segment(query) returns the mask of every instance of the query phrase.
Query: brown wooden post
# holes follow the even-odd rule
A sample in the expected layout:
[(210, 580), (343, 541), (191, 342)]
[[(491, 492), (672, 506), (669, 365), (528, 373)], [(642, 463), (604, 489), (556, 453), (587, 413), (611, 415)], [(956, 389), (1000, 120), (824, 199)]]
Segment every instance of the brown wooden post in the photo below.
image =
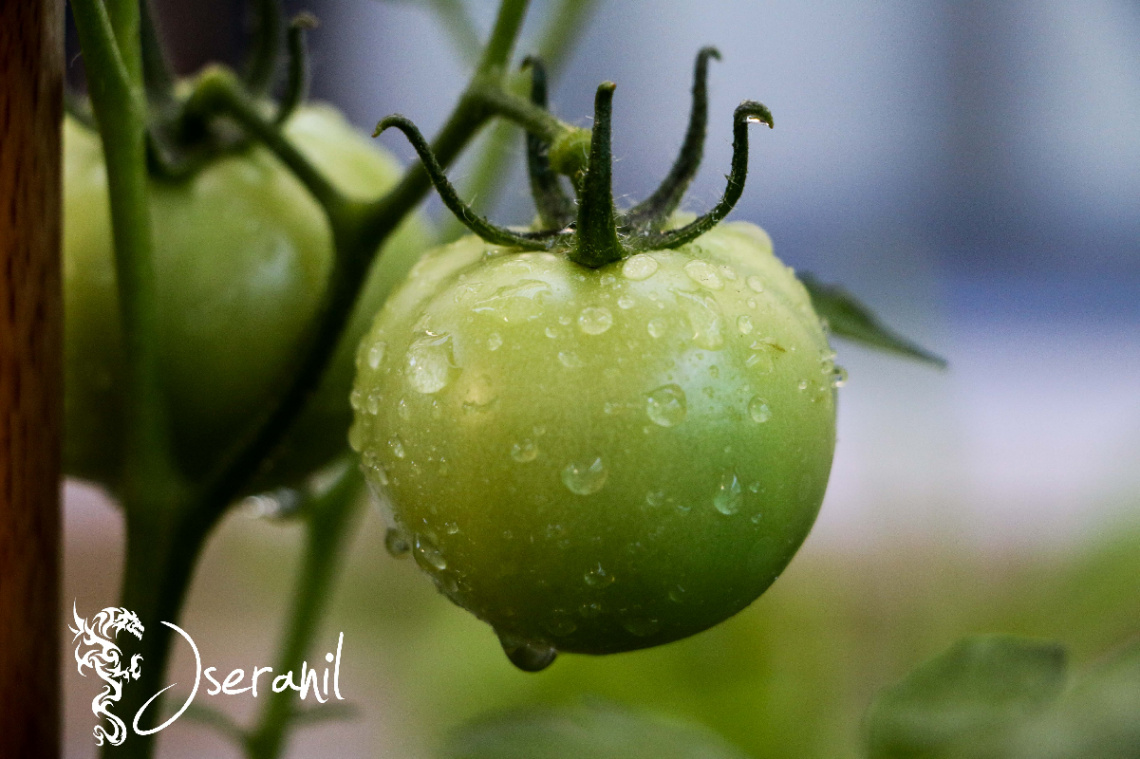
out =
[(60, 591), (60, 455), (62, 408), (61, 375), (60, 208), (60, 136), (63, 39), (63, 0), (0, 0), (0, 755), (7, 757), (51, 757), (60, 755), (60, 700), (59, 653), (61, 644)]

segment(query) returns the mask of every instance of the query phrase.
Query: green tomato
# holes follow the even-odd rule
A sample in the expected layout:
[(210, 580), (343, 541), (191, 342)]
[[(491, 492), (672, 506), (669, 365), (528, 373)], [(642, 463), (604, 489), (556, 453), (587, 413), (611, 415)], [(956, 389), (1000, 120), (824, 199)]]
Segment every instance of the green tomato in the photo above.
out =
[(495, 248), (471, 236), (426, 254), (380, 312), (358, 351), (350, 444), (361, 453), (364, 472), (394, 524), (389, 549), (406, 544), (443, 593), (493, 626), (517, 665), (538, 669), (558, 651), (604, 654), (663, 644), (709, 628), (747, 606), (780, 575), (814, 523), (828, 480), (835, 440), (835, 358), (802, 284), (773, 254), (767, 233), (752, 224), (731, 222), (676, 250), (650, 251), (592, 271), (559, 254)]
[[(177, 459), (187, 477), (200, 477), (217, 462), (217, 457), (254, 424), (270, 398), (287, 383), (323, 295), (332, 257), (330, 232), (321, 208), (287, 169), (262, 147), (217, 159), (190, 180), (177, 183), (152, 180), (149, 189), (154, 236), (161, 378), (167, 395)], [(123, 456), (124, 362), (104, 165), (99, 137), (68, 118), (64, 134), (65, 472), (116, 489)], [(403, 277), (425, 246), (429, 234), (421, 220), (410, 220), (389, 240), (365, 287), (360, 305), (322, 384), (287, 439), (272, 471), (261, 476), (258, 484), (267, 487), (294, 481), (341, 451), (351, 417), (348, 403), (354, 347), (390, 288)], [(375, 197), (393, 185), (402, 172), (397, 162), (353, 129), (330, 107), (304, 106), (284, 129), (296, 146), (343, 191), (360, 198)]]

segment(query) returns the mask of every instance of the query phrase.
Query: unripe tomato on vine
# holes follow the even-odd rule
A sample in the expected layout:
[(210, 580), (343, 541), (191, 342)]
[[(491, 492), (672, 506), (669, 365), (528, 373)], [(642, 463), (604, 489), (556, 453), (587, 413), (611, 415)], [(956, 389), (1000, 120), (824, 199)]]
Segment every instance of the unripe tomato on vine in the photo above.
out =
[[(560, 651), (605, 654), (664, 644), (704, 630), (746, 607), (778, 577), (809, 533), (826, 489), (835, 442), (835, 358), (806, 289), (776, 257), (764, 230), (745, 222), (719, 224), (740, 196), (747, 167), (748, 123), (773, 123), (765, 106), (747, 101), (735, 110), (733, 168), (724, 199), (707, 215), (691, 221), (673, 213), (699, 162), (706, 126), (705, 72), (715, 50), (705, 49), (697, 58), (693, 113), (682, 153), (669, 176), (652, 198), (623, 213), (615, 212), (610, 185), (611, 83), (598, 88), (592, 138), (573, 133), (560, 145), (529, 138), (528, 166), (544, 230), (521, 233), (494, 227), (462, 206), (415, 127), (403, 117), (389, 117), (377, 128), (397, 127), (410, 137), (446, 202), (477, 234), (428, 252), (384, 306), (358, 349), (351, 444), (361, 455), (363, 469), (391, 522), (389, 550), (410, 552), (445, 595), (493, 626), (512, 661), (523, 669), (540, 670)], [(565, 156), (585, 144), (589, 162), (572, 177), (577, 203), (566, 196), (552, 166), (573, 165)], [(546, 104), (542, 68), (531, 60), (535, 104)]]
[[(257, 419), (263, 405), (294, 371), (293, 361), (320, 306), (334, 255), (325, 213), (295, 176), (263, 147), (253, 146), (213, 158), (189, 177), (152, 179), (149, 200), (156, 246), (155, 261), (162, 377), (169, 407), (176, 455), (184, 476), (202, 477)], [(98, 135), (70, 117), (64, 123), (64, 263), (65, 472), (116, 489), (123, 458), (122, 430), (124, 358), (103, 155)], [(412, 216), (385, 245), (325, 378), (280, 449), (272, 471), (254, 483), (266, 488), (295, 483), (341, 451), (351, 414), (346, 399), (351, 385), (354, 348), (394, 283), (403, 277), (432, 237), (423, 219)], [(283, 133), (348, 196), (370, 198), (391, 189), (403, 171), (392, 155), (370, 143), (329, 106), (304, 105), (283, 124)]]

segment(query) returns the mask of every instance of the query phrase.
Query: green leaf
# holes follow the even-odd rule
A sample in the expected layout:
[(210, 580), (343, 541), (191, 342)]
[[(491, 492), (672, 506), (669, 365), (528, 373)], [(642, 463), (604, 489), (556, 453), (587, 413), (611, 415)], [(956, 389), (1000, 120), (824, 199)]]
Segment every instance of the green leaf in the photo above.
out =
[(881, 694), (868, 714), (868, 754), (871, 759), (995, 759), (1008, 756), (1011, 737), (1031, 718), (1043, 713), (1059, 696), (1066, 679), (1066, 653), (1062, 645), (1000, 636), (984, 636), (961, 641), (945, 653), (918, 668), (905, 679)]
[(808, 273), (798, 272), (797, 275), (810, 294), (813, 306), (820, 317), (826, 320), (832, 333), (837, 336), (944, 368), (947, 364), (946, 360), (928, 351), (912, 341), (885, 327), (869, 309), (842, 287), (823, 284)]
[(1058, 708), (1021, 729), (1012, 758), (1017, 759), (1140, 759), (1140, 640), (1127, 650), (1083, 677), (1059, 703)]
[(579, 707), (559, 708), (536, 708), (513, 711), (473, 722), (453, 733), (442, 754), (442, 759), (749, 759), (746, 755), (707, 728), (640, 712), (633, 712), (608, 703), (590, 703)]

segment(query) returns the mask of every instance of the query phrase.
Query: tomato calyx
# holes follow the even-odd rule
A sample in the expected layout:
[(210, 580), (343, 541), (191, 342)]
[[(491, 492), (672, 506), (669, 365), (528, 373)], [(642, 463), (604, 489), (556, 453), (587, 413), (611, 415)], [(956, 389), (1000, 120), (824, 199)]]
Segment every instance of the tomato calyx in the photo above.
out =
[[(200, 83), (214, 74), (220, 68), (238, 80), (237, 74), (218, 64), (210, 64), (190, 80), (179, 80), (173, 72), (148, 3), (140, 4), (140, 37), (147, 117), (146, 151), (148, 171), (152, 178), (178, 182), (187, 180), (217, 158), (247, 150), (255, 140), (244, 129), (218, 117), (222, 109), (206, 106), (197, 95)], [(255, 3), (255, 23), (250, 55), (240, 79), (243, 88), (268, 114), (275, 125), (281, 126), (306, 99), (309, 71), (305, 32), (318, 26), (317, 18), (308, 12), (297, 13), (283, 31), (279, 3), (272, 0)], [(70, 115), (93, 131), (97, 129), (90, 104), (85, 97), (69, 90), (65, 95), (65, 104)], [(283, 67), (286, 73), (280, 99), (269, 97)]]
[[(593, 130), (566, 127), (555, 139), (527, 130), (527, 163), (531, 189), (543, 230), (518, 231), (499, 226), (476, 213), (461, 199), (445, 175), (428, 142), (412, 121), (397, 113), (378, 123), (374, 136), (392, 127), (400, 130), (414, 147), (443, 202), (466, 227), (488, 243), (526, 250), (564, 249), (571, 260), (593, 270), (643, 251), (678, 248), (712, 229), (731, 211), (742, 194), (747, 173), (749, 123), (763, 123), (773, 127), (772, 113), (760, 102), (746, 100), (735, 109), (733, 121), (733, 156), (724, 196), (710, 211), (678, 229), (665, 229), (700, 165), (706, 133), (708, 109), (706, 84), (709, 59), (721, 57), (716, 49), (708, 46), (698, 53), (694, 70), (693, 99), (688, 129), (679, 155), (666, 178), (650, 197), (622, 213), (615, 208), (612, 192), (611, 115), (615, 83), (603, 82), (596, 92)], [(522, 63), (532, 74), (531, 104), (545, 112), (547, 105), (546, 77), (541, 59), (529, 56)], [(576, 202), (565, 192), (560, 178), (568, 176), (576, 195)]]

